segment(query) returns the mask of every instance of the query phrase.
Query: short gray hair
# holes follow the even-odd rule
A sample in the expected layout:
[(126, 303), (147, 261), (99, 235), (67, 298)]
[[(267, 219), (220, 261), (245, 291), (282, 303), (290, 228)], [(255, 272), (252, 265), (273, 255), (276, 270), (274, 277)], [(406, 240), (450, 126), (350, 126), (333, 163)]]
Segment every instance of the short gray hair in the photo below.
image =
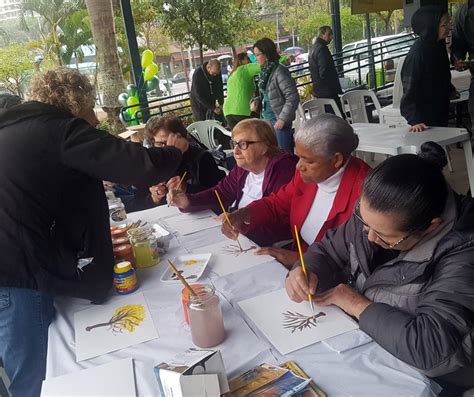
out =
[(296, 133), (294, 137), (296, 141), (312, 151), (316, 155), (322, 156), (328, 158), (333, 156), (338, 152), (342, 154), (346, 160), (357, 147), (359, 140), (350, 124), (341, 118), (332, 114), (321, 114), (304, 122), (300, 129)]
[(213, 58), (209, 60), (208, 63), (209, 66), (216, 66), (221, 67), (221, 64), (219, 60), (215, 58)]

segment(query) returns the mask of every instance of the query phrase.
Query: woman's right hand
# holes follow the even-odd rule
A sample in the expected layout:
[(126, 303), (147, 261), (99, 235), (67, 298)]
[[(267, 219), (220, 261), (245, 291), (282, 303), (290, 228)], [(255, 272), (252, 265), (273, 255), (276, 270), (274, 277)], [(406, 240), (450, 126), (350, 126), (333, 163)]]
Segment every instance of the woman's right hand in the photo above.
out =
[(290, 271), (285, 281), (285, 287), (288, 295), (290, 299), (298, 303), (308, 300), (308, 293), (314, 295), (318, 285), (319, 280), (316, 274), (309, 272), (309, 285), (307, 281), (304, 273), (301, 266), (299, 266), (294, 269)]
[(189, 142), (186, 138), (179, 134), (170, 133), (168, 137), (166, 145), (169, 146), (173, 146), (180, 150), (183, 154), (184, 153), (189, 149)]
[(421, 132), (429, 128), (430, 127), (423, 123), (417, 123), (419, 124), (412, 125), (409, 130), (409, 132), (415, 132), (413, 133)]
[(222, 223), (221, 230), (224, 235), (229, 238), (233, 240), (237, 239), (239, 234), (243, 228), (245, 224), (249, 224), (251, 219), (251, 211), (247, 208), (242, 208), (232, 213), (228, 213), (227, 215), (229, 218), (232, 227), (230, 226), (225, 217), (224, 214), (219, 215), (219, 219)]

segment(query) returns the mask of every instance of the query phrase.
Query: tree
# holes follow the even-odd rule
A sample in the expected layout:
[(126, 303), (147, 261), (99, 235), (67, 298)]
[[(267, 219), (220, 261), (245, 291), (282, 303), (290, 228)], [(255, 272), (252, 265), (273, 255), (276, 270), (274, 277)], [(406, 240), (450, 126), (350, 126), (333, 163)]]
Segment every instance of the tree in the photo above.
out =
[(63, 64), (70, 64), (72, 56), (74, 56), (77, 70), (79, 67), (79, 63), (83, 61), (84, 55), (82, 48), (85, 45), (92, 45), (92, 34), (90, 28), (90, 23), (86, 9), (75, 12), (63, 21), (60, 26), (59, 41), (63, 46), (61, 50), (61, 57)]
[(23, 97), (23, 88), (27, 79), (30, 77), (33, 66), (33, 56), (26, 46), (21, 44), (14, 44), (9, 46), (2, 48), (0, 52), (0, 82), (9, 92)]
[(6, 30), (2, 28), (0, 28), (0, 38), (4, 40), (5, 45), (8, 45), (10, 40), (9, 36)]
[(117, 48), (117, 40), (115, 30), (114, 19), (111, 0), (86, 0), (86, 4), (89, 16), (91, 29), (96, 49), (96, 61), (99, 67), (99, 84), (103, 97), (103, 108), (107, 115), (108, 120), (114, 133), (118, 133), (124, 129), (118, 118), (120, 107), (118, 100), (119, 94), (123, 92), (124, 88), (123, 78), (119, 62), (119, 58)]
[(103, 323), (99, 323), (91, 326), (87, 326), (85, 329), (89, 332), (96, 328), (103, 327), (109, 327), (113, 334), (121, 333), (125, 330), (131, 333), (135, 332), (135, 328), (139, 326), (145, 320), (146, 314), (144, 305), (138, 304), (131, 304), (123, 306), (116, 309), (109, 320)]
[(162, 3), (160, 10), (163, 27), (170, 37), (190, 48), (196, 44), (199, 48), (201, 64), (203, 63), (203, 51), (207, 48), (216, 49), (223, 44), (227, 44), (228, 38), (228, 33), (226, 29), (232, 17), (230, 0), (202, 0), (198, 1), (190, 0), (168, 0)]
[(47, 56), (52, 55), (57, 64), (62, 65), (61, 48), (62, 45), (59, 38), (60, 24), (74, 12), (84, 8), (84, 0), (22, 0), (20, 11), (20, 23), (28, 30), (27, 16), (40, 16), (43, 21), (41, 35), (42, 40), (44, 44), (45, 53)]

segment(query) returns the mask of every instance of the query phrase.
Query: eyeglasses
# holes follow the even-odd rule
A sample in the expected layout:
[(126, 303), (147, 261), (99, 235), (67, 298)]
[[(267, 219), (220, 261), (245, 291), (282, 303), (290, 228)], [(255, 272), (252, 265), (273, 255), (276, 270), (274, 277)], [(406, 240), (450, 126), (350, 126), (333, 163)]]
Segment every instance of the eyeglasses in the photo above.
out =
[(241, 151), (242, 149), (243, 151), (248, 149), (249, 145), (262, 142), (263, 141), (247, 141), (243, 140), (239, 141), (232, 140), (230, 141), (232, 148), (235, 148), (237, 145)]
[(363, 224), (364, 230), (368, 233), (369, 229), (370, 231), (371, 229), (376, 236), (387, 248), (392, 249), (393, 249), (406, 240), (415, 234), (417, 232), (411, 232), (397, 241), (396, 243), (390, 243), (385, 240), (381, 235), (367, 224), (362, 218), (360, 212), (360, 201), (358, 201), (355, 206), (354, 211), (354, 216)]
[(152, 146), (156, 147), (160, 148), (158, 147), (163, 147), (167, 146), (167, 141), (162, 141), (152, 140), (152, 143), (151, 141)]

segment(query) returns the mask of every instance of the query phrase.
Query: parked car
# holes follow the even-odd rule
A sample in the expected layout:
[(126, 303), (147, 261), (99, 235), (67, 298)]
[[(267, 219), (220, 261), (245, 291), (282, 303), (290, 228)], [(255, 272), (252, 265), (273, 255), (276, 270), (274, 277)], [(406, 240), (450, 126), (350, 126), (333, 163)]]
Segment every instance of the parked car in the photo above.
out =
[(171, 79), (172, 83), (181, 83), (186, 81), (186, 76), (185, 72), (177, 72)]
[[(376, 37), (371, 39), (371, 44), (376, 72), (376, 83), (379, 87), (385, 83), (394, 81), (398, 59), (408, 53), (416, 38), (413, 33), (403, 33), (401, 34)], [(367, 40), (362, 40), (357, 42), (346, 44), (342, 50), (344, 75), (354, 84), (366, 84), (371, 87), (375, 85), (370, 81), (369, 70), (369, 49)]]

